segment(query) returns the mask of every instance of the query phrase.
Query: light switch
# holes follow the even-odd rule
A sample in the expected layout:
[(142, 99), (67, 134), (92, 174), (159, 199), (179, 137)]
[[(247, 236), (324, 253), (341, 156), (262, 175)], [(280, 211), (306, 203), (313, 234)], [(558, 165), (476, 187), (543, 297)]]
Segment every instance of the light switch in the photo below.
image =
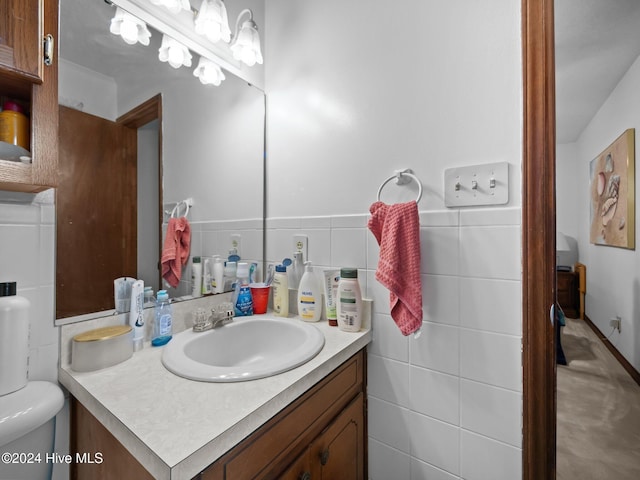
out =
[(446, 169), (444, 176), (444, 190), (445, 206), (452, 207), (487, 205), (498, 205), (508, 203), (508, 163), (503, 161), (498, 163), (484, 164)]

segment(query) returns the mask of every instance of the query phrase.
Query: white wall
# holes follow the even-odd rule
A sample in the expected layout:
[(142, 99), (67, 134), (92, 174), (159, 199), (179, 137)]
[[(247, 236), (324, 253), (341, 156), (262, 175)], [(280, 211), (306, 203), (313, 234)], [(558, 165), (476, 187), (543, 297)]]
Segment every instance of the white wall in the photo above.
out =
[[(636, 140), (640, 129), (640, 95), (637, 86), (640, 81), (640, 57), (635, 62), (585, 129), (576, 143), (577, 167), (573, 173), (577, 185), (574, 196), (578, 199), (577, 217), (580, 261), (587, 266), (586, 314), (609, 339), (612, 343), (636, 369), (640, 369), (640, 254), (638, 248), (640, 241), (637, 231), (638, 220), (636, 212), (636, 250), (630, 250), (589, 244), (590, 211), (589, 198), (589, 163), (628, 128), (636, 128)], [(611, 330), (609, 320), (617, 314), (623, 319), (621, 333)], [(635, 182), (637, 189), (639, 176), (637, 162)], [(565, 207), (559, 201), (558, 212)], [(563, 215), (573, 214), (563, 211)], [(636, 193), (636, 210), (638, 197)]]
[[(398, 5), (380, 0), (295, 2), (273, 0), (268, 3), (266, 48), (267, 134), (267, 259), (272, 262), (291, 255), (293, 233), (309, 234), (309, 259), (321, 267), (356, 266), (366, 295), (374, 299), (374, 339), (369, 348), (369, 475), (371, 479), (515, 479), (521, 476), (522, 375), (521, 370), (521, 128), (522, 124), (520, 11), (517, 2), (408, 1)], [(387, 293), (374, 279), (379, 247), (366, 227), (368, 209), (380, 185), (396, 168), (411, 167), (424, 183), (425, 191), (420, 205), (424, 326), (419, 340), (401, 336), (389, 316)], [(510, 161), (510, 203), (508, 207), (444, 210), (442, 187), (444, 169), (455, 165)], [(416, 189), (388, 187), (381, 198), (389, 203), (414, 199)]]
[(581, 170), (583, 166), (581, 162), (577, 151), (578, 147), (576, 143), (569, 144), (558, 144), (556, 147), (556, 200), (557, 205), (556, 218), (557, 230), (577, 240), (583, 222), (579, 213), (584, 202), (580, 196), (582, 179)]
[(117, 86), (115, 80), (61, 58), (59, 62), (59, 104), (113, 121), (117, 118)]

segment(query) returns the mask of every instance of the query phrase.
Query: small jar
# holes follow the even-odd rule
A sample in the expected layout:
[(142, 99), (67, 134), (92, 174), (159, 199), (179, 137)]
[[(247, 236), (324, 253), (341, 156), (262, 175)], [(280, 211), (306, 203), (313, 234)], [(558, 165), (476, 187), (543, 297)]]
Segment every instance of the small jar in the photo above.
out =
[(0, 141), (19, 146), (29, 151), (30, 144), (29, 133), (29, 120), (23, 112), (23, 108), (18, 103), (11, 101), (6, 101), (3, 105), (3, 109), (0, 113)]
[(340, 272), (340, 279), (338, 284), (337, 307), (337, 312), (338, 328), (343, 331), (352, 332), (357, 332), (361, 329), (362, 319), (362, 298), (360, 286), (358, 280), (358, 273), (356, 268), (342, 268)]

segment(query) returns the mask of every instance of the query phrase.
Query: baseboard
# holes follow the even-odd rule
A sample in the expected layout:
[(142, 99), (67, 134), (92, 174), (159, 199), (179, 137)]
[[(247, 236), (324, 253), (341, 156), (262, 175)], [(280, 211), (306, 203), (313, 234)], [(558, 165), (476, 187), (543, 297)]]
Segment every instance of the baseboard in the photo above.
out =
[(584, 320), (612, 354), (630, 375), (636, 383), (640, 386), (640, 372), (634, 368), (634, 366), (625, 358), (599, 329), (589, 318), (585, 313)]

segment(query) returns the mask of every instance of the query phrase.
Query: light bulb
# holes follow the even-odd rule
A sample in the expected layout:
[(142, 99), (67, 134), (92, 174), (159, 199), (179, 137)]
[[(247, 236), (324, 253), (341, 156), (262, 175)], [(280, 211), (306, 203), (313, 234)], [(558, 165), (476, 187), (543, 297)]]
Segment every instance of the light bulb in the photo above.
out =
[(188, 49), (183, 45), (170, 37), (166, 35), (163, 35), (162, 41), (158, 56), (159, 60), (163, 62), (167, 62), (174, 68), (178, 68), (183, 65), (189, 67), (191, 66), (191, 62), (192, 56)]
[(197, 67), (193, 72), (194, 76), (198, 77), (201, 83), (205, 85), (212, 85), (219, 86), (226, 77), (219, 66), (213, 62), (205, 58), (201, 57)]
[(260, 48), (260, 40), (256, 24), (251, 20), (249, 20), (244, 22), (241, 29), (240, 29), (230, 47), (234, 57), (249, 66), (253, 66), (257, 63), (262, 64), (263, 60)]

